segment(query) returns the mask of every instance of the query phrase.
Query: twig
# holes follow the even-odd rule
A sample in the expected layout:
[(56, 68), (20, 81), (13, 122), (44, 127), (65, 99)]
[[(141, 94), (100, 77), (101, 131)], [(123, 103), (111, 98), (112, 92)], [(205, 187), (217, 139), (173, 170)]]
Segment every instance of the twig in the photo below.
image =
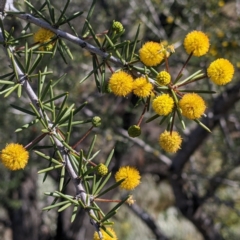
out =
[[(27, 79), (27, 77), (21, 70), (18, 65), (16, 61), (15, 62), (15, 67), (19, 77), (19, 79), (23, 87), (32, 103), (38, 111), (42, 119), (47, 119), (48, 124), (48, 128), (51, 129), (52, 133), (51, 135), (53, 138), (56, 145), (56, 146), (61, 154), (67, 170), (69, 174), (76, 189), (76, 196), (80, 198), (87, 207), (89, 204), (89, 202), (87, 202), (87, 195), (83, 186), (79, 180), (79, 179), (76, 173), (73, 168), (73, 167), (69, 158), (69, 154), (60, 140), (58, 140), (55, 136), (61, 137), (57, 132), (57, 128), (52, 128), (53, 124), (47, 115), (43, 112), (39, 106), (37, 96), (33, 90)], [(95, 226), (96, 230), (99, 234), (99, 236), (102, 236), (101, 232), (100, 232), (98, 223), (94, 220), (91, 217), (91, 223)], [(86, 208), (89, 214), (90, 215), (95, 216), (95, 214), (93, 210), (89, 208)], [(3, 34), (2, 33), (0, 29), (0, 42), (4, 42)], [(13, 52), (13, 48), (9, 47), (10, 51)], [(13, 60), (14, 62), (14, 57)]]
[(117, 131), (117, 132), (126, 138), (127, 138), (131, 141), (140, 146), (144, 151), (152, 154), (157, 157), (157, 158), (168, 166), (170, 167), (172, 163), (171, 159), (164, 155), (160, 153), (157, 156), (156, 154), (156, 150), (149, 145), (145, 142), (142, 140), (138, 138), (134, 138), (130, 137), (129, 136), (126, 130), (119, 128), (115, 130)]

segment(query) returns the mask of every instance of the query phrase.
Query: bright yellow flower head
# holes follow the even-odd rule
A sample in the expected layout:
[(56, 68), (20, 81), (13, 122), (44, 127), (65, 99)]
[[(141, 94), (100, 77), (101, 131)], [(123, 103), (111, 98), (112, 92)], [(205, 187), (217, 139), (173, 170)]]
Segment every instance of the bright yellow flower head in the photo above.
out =
[(109, 81), (109, 86), (113, 93), (118, 96), (124, 96), (124, 97), (131, 92), (132, 92), (133, 84), (133, 80), (132, 76), (127, 73), (123, 71), (119, 71), (114, 73), (113, 73)]
[(207, 70), (207, 74), (208, 76), (215, 84), (220, 85), (224, 85), (228, 83), (232, 80), (234, 72), (234, 68), (232, 64), (226, 59), (220, 58), (211, 63)]
[(166, 71), (163, 71), (159, 72), (156, 78), (157, 82), (161, 85), (166, 85), (170, 83), (171, 81), (171, 75)]
[(29, 155), (28, 151), (21, 145), (19, 144), (18, 144), (13, 143), (9, 144), (1, 151), (0, 156), (1, 161), (5, 167), (9, 169), (14, 171), (15, 170), (23, 169), (26, 165), (28, 163)]
[[(34, 42), (37, 43), (46, 43), (50, 41), (55, 35), (55, 33), (53, 33), (53, 32), (49, 30), (44, 28), (40, 28), (34, 35), (33, 38), (34, 36)], [(50, 50), (52, 49), (54, 44), (52, 43), (51, 43), (46, 46), (40, 47), (40, 50)]]
[(156, 42), (149, 41), (151, 42), (146, 42), (139, 51), (139, 56), (141, 61), (147, 66), (152, 67), (150, 66), (155, 66), (161, 63), (161, 62), (164, 58), (164, 52), (163, 54), (164, 48), (165, 47), (161, 44)]
[(182, 142), (182, 139), (178, 132), (174, 131), (170, 132), (169, 131), (165, 131), (160, 135), (159, 139), (159, 143), (160, 145), (166, 152), (173, 153), (177, 152), (178, 148), (179, 150)]
[(189, 33), (188, 33), (184, 40), (184, 46), (187, 53), (189, 54), (193, 53), (193, 55), (199, 57), (206, 54), (208, 52), (209, 48), (210, 45), (208, 36), (204, 33), (200, 31), (193, 31)]
[(120, 184), (120, 188), (127, 190), (132, 190), (140, 184), (140, 181), (141, 177), (138, 170), (136, 168), (128, 166), (125, 166), (120, 168), (115, 175), (115, 178), (116, 182), (121, 181), (119, 180), (126, 179)]
[(183, 96), (183, 98), (179, 101), (179, 105), (182, 111), (182, 115), (190, 119), (195, 119), (199, 118), (203, 115), (206, 108), (205, 102), (204, 101), (198, 94), (192, 93), (188, 93)]
[(174, 106), (174, 102), (173, 98), (168, 95), (170, 94), (163, 94), (157, 97), (153, 100), (152, 105), (153, 109), (157, 114), (166, 116), (167, 115), (172, 112)]
[[(115, 232), (112, 228), (107, 228), (107, 230), (111, 233), (113, 237), (109, 236), (104, 230), (100, 230), (103, 236), (103, 240), (116, 240), (118, 239)], [(97, 232), (95, 232), (93, 238), (93, 240), (100, 240), (99, 236)]]
[(149, 83), (145, 77), (139, 77), (141, 78), (137, 78), (133, 83), (133, 92), (136, 96), (141, 97), (148, 97), (150, 94), (153, 88), (152, 84), (150, 82)]

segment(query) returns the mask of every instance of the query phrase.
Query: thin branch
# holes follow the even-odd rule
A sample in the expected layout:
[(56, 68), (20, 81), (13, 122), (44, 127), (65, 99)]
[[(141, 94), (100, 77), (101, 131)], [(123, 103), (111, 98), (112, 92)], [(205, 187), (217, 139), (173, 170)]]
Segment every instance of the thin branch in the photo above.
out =
[(124, 65), (121, 61), (121, 60), (112, 56), (111, 56), (107, 53), (92, 45), (82, 39), (71, 34), (56, 28), (55, 28), (48, 23), (41, 19), (35, 17), (30, 14), (26, 13), (27, 14), (15, 14), (16, 17), (22, 19), (26, 21), (34, 24), (38, 26), (49, 30), (53, 32), (59, 37), (67, 40), (85, 49), (94, 54), (98, 55), (104, 59), (107, 59), (112, 62), (119, 66), (123, 66)]
[(164, 235), (159, 227), (154, 220), (149, 214), (149, 213), (145, 211), (141, 208), (135, 203), (134, 204), (130, 206), (128, 204), (128, 206), (138, 217), (139, 218), (149, 227), (156, 237), (156, 240), (168, 240), (169, 238)]
[[(173, 159), (172, 164), (169, 170), (172, 175), (170, 181), (176, 200), (176, 204), (183, 214), (186, 217), (192, 222), (203, 235), (205, 239), (218, 240), (223, 239), (217, 229), (214, 229), (214, 224), (211, 218), (205, 214), (201, 212), (201, 207), (204, 202), (215, 192), (218, 187), (220, 183), (219, 182), (211, 183), (211, 188), (208, 192), (203, 198), (199, 197), (197, 193), (193, 193), (190, 198), (184, 189), (185, 180), (182, 177), (182, 172), (186, 163), (189, 161), (191, 156), (208, 136), (209, 132), (205, 131), (201, 126), (197, 126), (187, 137), (185, 141), (182, 146), (181, 150), (177, 153)], [(219, 125), (221, 117), (225, 115), (233, 106), (236, 102), (240, 100), (240, 83), (237, 83), (215, 99), (214, 100), (213, 106), (209, 111), (209, 117), (202, 120), (202, 122), (212, 131), (215, 127)], [(221, 175), (217, 174), (213, 177), (214, 179), (227, 176), (225, 170)]]
[[(73, 168), (73, 167), (69, 158), (69, 154), (60, 140), (59, 140), (54, 136), (58, 136), (61, 140), (61, 136), (57, 133), (57, 129), (56, 128), (52, 128), (53, 125), (51, 121), (44, 111), (43, 112), (39, 106), (37, 96), (33, 90), (29, 82), (28, 81), (27, 76), (22, 72), (17, 63), (16, 61), (15, 63), (15, 67), (19, 77), (19, 79), (30, 100), (38, 111), (42, 119), (47, 119), (48, 124), (48, 128), (51, 129), (52, 135), (51, 135), (53, 138), (55, 143), (63, 158), (65, 166), (69, 174), (76, 189), (76, 197), (82, 198), (81, 199), (86, 206), (89, 206), (89, 202), (86, 200), (90, 198), (88, 198), (84, 188), (79, 179), (76, 173)], [(95, 227), (99, 234), (99, 236), (102, 236), (101, 232), (100, 232), (98, 223), (94, 220), (91, 217), (91, 222)], [(95, 215), (94, 211), (88, 208), (87, 210), (89, 214), (90, 215), (95, 216)], [(4, 43), (4, 39), (1, 30), (0, 29), (0, 41)], [(13, 51), (13, 48), (9, 47), (10, 50)]]
[(146, 153), (150, 153), (152, 154), (162, 162), (168, 166), (170, 167), (172, 163), (171, 159), (169, 158), (165, 155), (160, 153), (160, 151), (158, 155), (156, 153), (156, 149), (153, 148), (145, 142), (139, 138), (135, 138), (129, 137), (129, 136), (126, 130), (120, 128), (116, 129), (116, 131), (123, 136), (136, 144), (142, 148)]

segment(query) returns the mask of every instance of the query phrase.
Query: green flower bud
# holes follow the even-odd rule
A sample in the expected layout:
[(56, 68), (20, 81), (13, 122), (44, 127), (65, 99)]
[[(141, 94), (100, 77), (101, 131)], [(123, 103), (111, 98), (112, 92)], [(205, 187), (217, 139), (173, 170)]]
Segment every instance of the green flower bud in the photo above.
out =
[(95, 127), (99, 127), (101, 124), (101, 118), (97, 116), (96, 116), (92, 118), (92, 125)]
[(124, 28), (122, 24), (120, 23), (122, 22), (114, 21), (112, 27), (115, 32), (116, 30), (116, 33), (120, 33), (124, 31)]
[(97, 168), (97, 172), (99, 175), (104, 176), (108, 173), (108, 169), (107, 166), (102, 163), (100, 163)]
[(133, 125), (129, 127), (128, 132), (129, 136), (135, 138), (133, 137), (137, 137), (141, 135), (141, 128), (140, 127), (136, 125)]

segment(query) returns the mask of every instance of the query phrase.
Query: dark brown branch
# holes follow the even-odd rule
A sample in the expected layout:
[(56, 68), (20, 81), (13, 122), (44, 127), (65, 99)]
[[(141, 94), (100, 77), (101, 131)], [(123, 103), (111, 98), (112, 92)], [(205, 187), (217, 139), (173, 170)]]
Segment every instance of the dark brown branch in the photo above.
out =
[[(213, 221), (210, 216), (208, 216), (201, 210), (201, 206), (209, 196), (207, 194), (204, 199), (200, 198), (197, 192), (193, 193), (189, 196), (184, 189), (184, 181), (182, 177), (182, 172), (185, 165), (189, 160), (191, 156), (209, 135), (209, 133), (205, 130), (202, 127), (198, 126), (189, 134), (187, 138), (184, 142), (180, 151), (176, 155), (173, 159), (172, 164), (169, 170), (172, 175), (170, 181), (175, 197), (177, 206), (185, 217), (189, 219), (197, 228), (201, 232), (205, 239), (210, 240), (218, 240), (223, 239), (217, 229), (215, 229)], [(225, 115), (234, 105), (240, 98), (240, 83), (237, 83), (232, 87), (228, 89), (222, 94), (215, 99), (212, 107), (209, 111), (209, 116), (202, 121), (211, 131), (220, 124), (221, 117)], [(217, 182), (211, 192), (211, 196), (215, 192), (219, 185)], [(224, 171), (224, 176), (226, 174)]]
[[(240, 83), (235, 84), (235, 85), (228, 89), (214, 100), (213, 107), (209, 109), (208, 117), (204, 118), (202, 122), (212, 131), (219, 123), (221, 116), (225, 115), (233, 106), (240, 98)], [(181, 173), (184, 166), (189, 160), (190, 157), (197, 149), (208, 136), (210, 133), (203, 129), (202, 127), (198, 126), (191, 133), (184, 142), (181, 149), (175, 156), (172, 161), (171, 172), (176, 173)]]
[(164, 235), (160, 229), (156, 224), (156, 221), (145, 211), (141, 208), (135, 203), (134, 205), (128, 206), (145, 224), (149, 227), (155, 236), (156, 238), (156, 240), (167, 240), (170, 238), (168, 238)]

